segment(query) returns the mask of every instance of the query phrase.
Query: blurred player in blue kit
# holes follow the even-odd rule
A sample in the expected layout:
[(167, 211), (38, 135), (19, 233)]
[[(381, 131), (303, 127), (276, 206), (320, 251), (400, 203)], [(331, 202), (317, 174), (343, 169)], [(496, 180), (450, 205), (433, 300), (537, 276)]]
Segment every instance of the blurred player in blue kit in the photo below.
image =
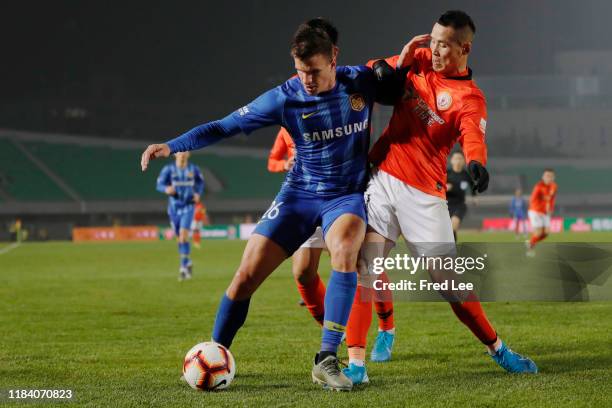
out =
[(515, 193), (511, 200), (509, 209), (510, 215), (513, 220), (515, 235), (518, 238), (521, 231), (525, 236), (527, 233), (527, 206), (526, 201), (523, 197), (521, 188), (519, 188), (515, 190)]
[(199, 167), (188, 162), (189, 152), (177, 152), (175, 156), (175, 162), (163, 167), (157, 180), (157, 191), (168, 195), (168, 214), (172, 228), (178, 240), (178, 249), (180, 257), (179, 280), (191, 279), (193, 271), (193, 266), (190, 256), (189, 234), (194, 215), (195, 204), (199, 202), (204, 189), (204, 180)]
[(289, 257), (321, 226), (331, 257), (332, 271), (326, 292), (321, 346), (311, 373), (313, 381), (328, 389), (350, 390), (354, 384), (339, 368), (336, 352), (344, 333), (357, 287), (357, 256), (366, 231), (366, 211), (363, 193), (368, 179), (367, 157), (369, 145), (371, 112), (375, 101), (382, 102), (393, 100), (401, 93), (401, 82), (393, 69), (385, 61), (379, 61), (370, 68), (363, 66), (337, 66), (337, 49), (324, 29), (301, 24), (293, 37), (291, 51), (297, 75), (222, 119), (203, 124), (166, 143), (147, 146), (140, 160), (144, 171), (150, 160), (178, 152), (199, 149), (241, 132), (248, 134), (257, 129), (268, 126), (283, 126), (290, 134), (295, 144), (296, 154), (295, 164), (288, 173), (279, 193), (261, 219), (246, 246), (241, 263), (220, 304), (211, 339), (229, 348), (236, 334), (246, 319), (251, 297), (258, 287), (285, 259)]

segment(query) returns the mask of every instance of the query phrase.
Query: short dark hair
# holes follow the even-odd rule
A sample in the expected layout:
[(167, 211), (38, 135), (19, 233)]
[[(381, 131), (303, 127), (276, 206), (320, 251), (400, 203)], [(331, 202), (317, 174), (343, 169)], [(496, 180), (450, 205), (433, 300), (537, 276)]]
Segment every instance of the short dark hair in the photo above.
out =
[(331, 59), (333, 55), (333, 47), (334, 45), (330, 37), (324, 29), (308, 25), (308, 23), (303, 23), (298, 28), (293, 37), (291, 48), (291, 55), (296, 58), (303, 60), (310, 58), (317, 54), (322, 54), (327, 56)]
[(546, 172), (550, 172), (555, 173), (554, 169), (552, 168), (545, 168), (543, 172), (545, 173)]
[(456, 30), (464, 28), (468, 26), (474, 35), (476, 32), (476, 28), (474, 23), (472, 19), (466, 12), (459, 10), (449, 10), (442, 14), (439, 18), (437, 23), (445, 27), (450, 26)]
[(324, 30), (328, 35), (333, 45), (337, 47), (339, 35), (337, 28), (328, 20), (322, 17), (317, 17), (307, 21), (305, 24), (309, 25), (310, 27), (317, 28)]

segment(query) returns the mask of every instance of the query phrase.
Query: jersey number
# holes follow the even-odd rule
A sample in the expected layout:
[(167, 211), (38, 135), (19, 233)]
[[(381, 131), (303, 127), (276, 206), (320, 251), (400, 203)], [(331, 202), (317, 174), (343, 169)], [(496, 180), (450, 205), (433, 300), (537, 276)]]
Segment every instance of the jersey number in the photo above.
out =
[(276, 203), (276, 201), (273, 201), (269, 209), (263, 214), (262, 219), (275, 219), (279, 214), (279, 209), (283, 202)]

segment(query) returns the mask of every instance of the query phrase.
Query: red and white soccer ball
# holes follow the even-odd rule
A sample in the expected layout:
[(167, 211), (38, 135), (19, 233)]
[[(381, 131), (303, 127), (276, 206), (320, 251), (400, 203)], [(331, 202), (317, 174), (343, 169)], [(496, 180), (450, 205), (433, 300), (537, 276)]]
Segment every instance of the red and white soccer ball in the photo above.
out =
[(230, 351), (220, 344), (211, 341), (198, 344), (188, 351), (185, 357), (183, 367), (183, 376), (187, 383), (194, 389), (207, 391), (224, 389), (228, 387), (232, 381), (236, 371), (236, 367), (234, 359)]

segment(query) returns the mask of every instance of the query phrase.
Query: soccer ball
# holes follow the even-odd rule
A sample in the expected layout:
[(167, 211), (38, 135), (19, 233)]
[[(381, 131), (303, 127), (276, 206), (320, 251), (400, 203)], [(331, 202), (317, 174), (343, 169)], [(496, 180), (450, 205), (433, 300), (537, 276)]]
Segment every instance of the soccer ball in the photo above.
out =
[(183, 376), (186, 382), (194, 389), (207, 391), (224, 389), (228, 387), (232, 381), (236, 371), (236, 367), (234, 359), (229, 350), (222, 345), (212, 341), (197, 344), (187, 352), (183, 365)]

